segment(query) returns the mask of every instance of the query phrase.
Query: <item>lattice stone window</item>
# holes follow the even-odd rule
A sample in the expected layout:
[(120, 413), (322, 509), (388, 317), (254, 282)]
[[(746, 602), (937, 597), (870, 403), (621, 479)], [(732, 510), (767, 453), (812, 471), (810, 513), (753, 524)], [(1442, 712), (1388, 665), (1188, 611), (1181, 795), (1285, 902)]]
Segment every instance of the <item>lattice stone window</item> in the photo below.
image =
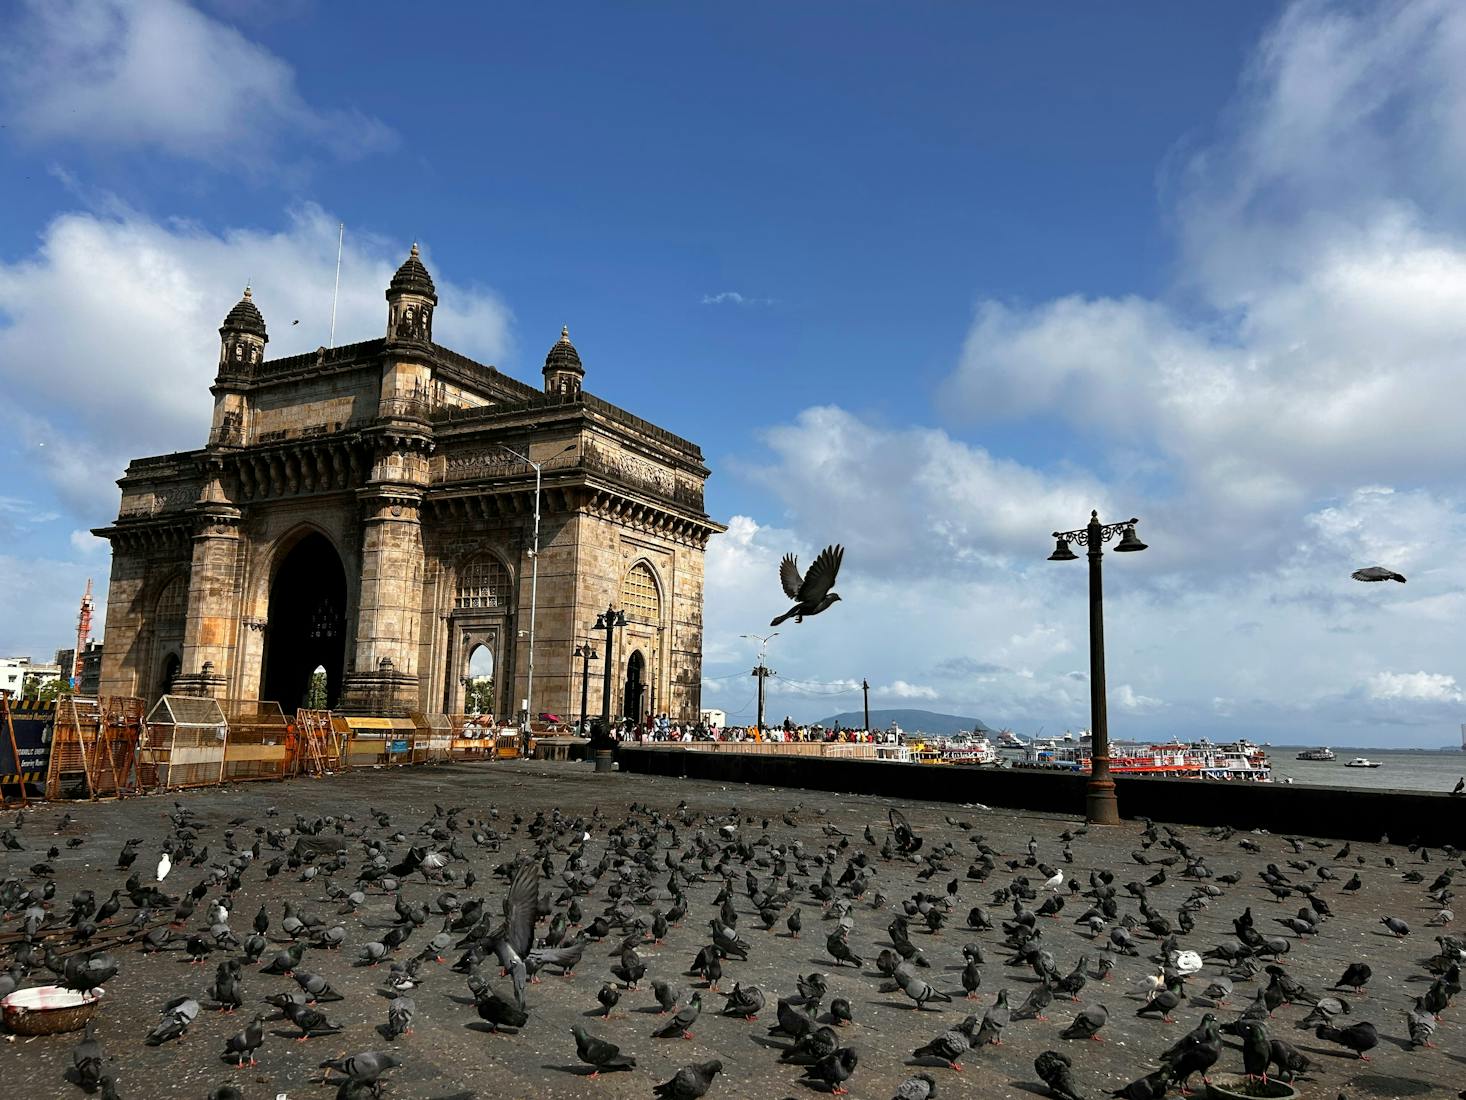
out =
[(155, 619), (159, 627), (164, 629), (181, 628), (186, 618), (187, 580), (183, 575), (178, 575), (167, 583), (160, 594), (155, 608)]
[(640, 561), (627, 575), (624, 581), (622, 603), (629, 619), (658, 626), (661, 620), (659, 592), (653, 574), (646, 563)]
[(466, 564), (460, 572), (454, 605), (456, 609), (477, 609), (506, 607), (509, 603), (510, 579), (507, 569), (494, 557), (484, 556), (475, 559)]

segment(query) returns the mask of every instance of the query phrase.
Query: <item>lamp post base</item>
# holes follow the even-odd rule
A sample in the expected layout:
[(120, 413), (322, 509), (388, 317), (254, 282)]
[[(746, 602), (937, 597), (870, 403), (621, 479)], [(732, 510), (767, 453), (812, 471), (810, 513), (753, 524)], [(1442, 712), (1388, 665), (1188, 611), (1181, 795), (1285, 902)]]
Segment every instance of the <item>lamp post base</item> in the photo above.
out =
[(1116, 826), (1121, 824), (1113, 779), (1106, 778), (1090, 779), (1086, 791), (1086, 820), (1088, 824), (1107, 826)]
[(612, 751), (606, 750), (599, 750), (594, 753), (594, 769), (595, 773), (609, 773), (614, 772), (614, 759)]

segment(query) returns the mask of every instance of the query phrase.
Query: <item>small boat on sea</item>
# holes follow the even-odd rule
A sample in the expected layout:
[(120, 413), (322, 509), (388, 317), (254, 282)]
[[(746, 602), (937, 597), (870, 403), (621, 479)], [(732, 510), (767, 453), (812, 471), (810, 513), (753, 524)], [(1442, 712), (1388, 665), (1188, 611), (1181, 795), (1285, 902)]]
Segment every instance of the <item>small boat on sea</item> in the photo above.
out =
[(1296, 759), (1300, 761), (1319, 762), (1332, 762), (1337, 759), (1336, 754), (1327, 747), (1319, 747), (1306, 750), (1297, 754)]
[(1363, 757), (1359, 757), (1347, 762), (1344, 766), (1350, 768), (1378, 768), (1382, 766), (1382, 763), (1369, 760)]

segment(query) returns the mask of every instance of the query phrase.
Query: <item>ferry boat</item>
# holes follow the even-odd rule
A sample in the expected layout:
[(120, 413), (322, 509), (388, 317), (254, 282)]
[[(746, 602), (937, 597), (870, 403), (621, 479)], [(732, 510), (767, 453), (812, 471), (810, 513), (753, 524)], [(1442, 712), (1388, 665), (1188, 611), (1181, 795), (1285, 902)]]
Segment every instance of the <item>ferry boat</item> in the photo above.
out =
[(1382, 767), (1382, 763), (1368, 760), (1367, 758), (1360, 757), (1352, 760), (1346, 763), (1344, 767), (1353, 768), (1367, 768), (1369, 769)]
[(993, 745), (985, 735), (975, 730), (972, 734), (962, 734), (945, 742), (940, 752), (943, 762), (968, 765), (987, 766), (997, 764), (999, 758)]
[[(1266, 782), (1271, 780), (1271, 764), (1264, 749), (1245, 740), (1220, 745), (1204, 740), (1193, 743), (1170, 742), (1148, 746), (1118, 742), (1112, 744), (1109, 768), (1112, 775), (1154, 776)], [(1088, 735), (1077, 740), (1067, 737), (1061, 741), (1036, 739), (1029, 747), (1021, 766), (1087, 773), (1092, 769)]]
[(1332, 762), (1337, 759), (1336, 754), (1327, 747), (1319, 747), (1306, 750), (1297, 754), (1296, 759), (1300, 761), (1321, 762)]

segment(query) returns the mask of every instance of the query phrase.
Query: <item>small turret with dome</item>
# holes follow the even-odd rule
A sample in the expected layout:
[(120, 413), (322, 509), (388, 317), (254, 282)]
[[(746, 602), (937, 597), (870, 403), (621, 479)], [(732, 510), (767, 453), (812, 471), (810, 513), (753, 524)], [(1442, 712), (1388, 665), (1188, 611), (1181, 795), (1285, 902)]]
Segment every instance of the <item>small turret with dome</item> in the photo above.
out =
[(251, 287), (247, 285), (240, 300), (230, 311), (218, 331), (221, 339), (220, 372), (247, 371), (263, 361), (265, 345), (268, 341), (268, 335), (262, 315), (253, 300)]
[(438, 300), (434, 283), (421, 259), (418, 244), (413, 243), (408, 257), (394, 275), (386, 291), (386, 299), (389, 305), (387, 341), (430, 343), (432, 339), (432, 314)]
[(568, 326), (563, 326), (561, 336), (548, 352), (543, 369), (544, 379), (544, 389), (547, 394), (556, 394), (568, 398), (574, 398), (580, 396), (585, 372), (580, 358), (568, 335)]

